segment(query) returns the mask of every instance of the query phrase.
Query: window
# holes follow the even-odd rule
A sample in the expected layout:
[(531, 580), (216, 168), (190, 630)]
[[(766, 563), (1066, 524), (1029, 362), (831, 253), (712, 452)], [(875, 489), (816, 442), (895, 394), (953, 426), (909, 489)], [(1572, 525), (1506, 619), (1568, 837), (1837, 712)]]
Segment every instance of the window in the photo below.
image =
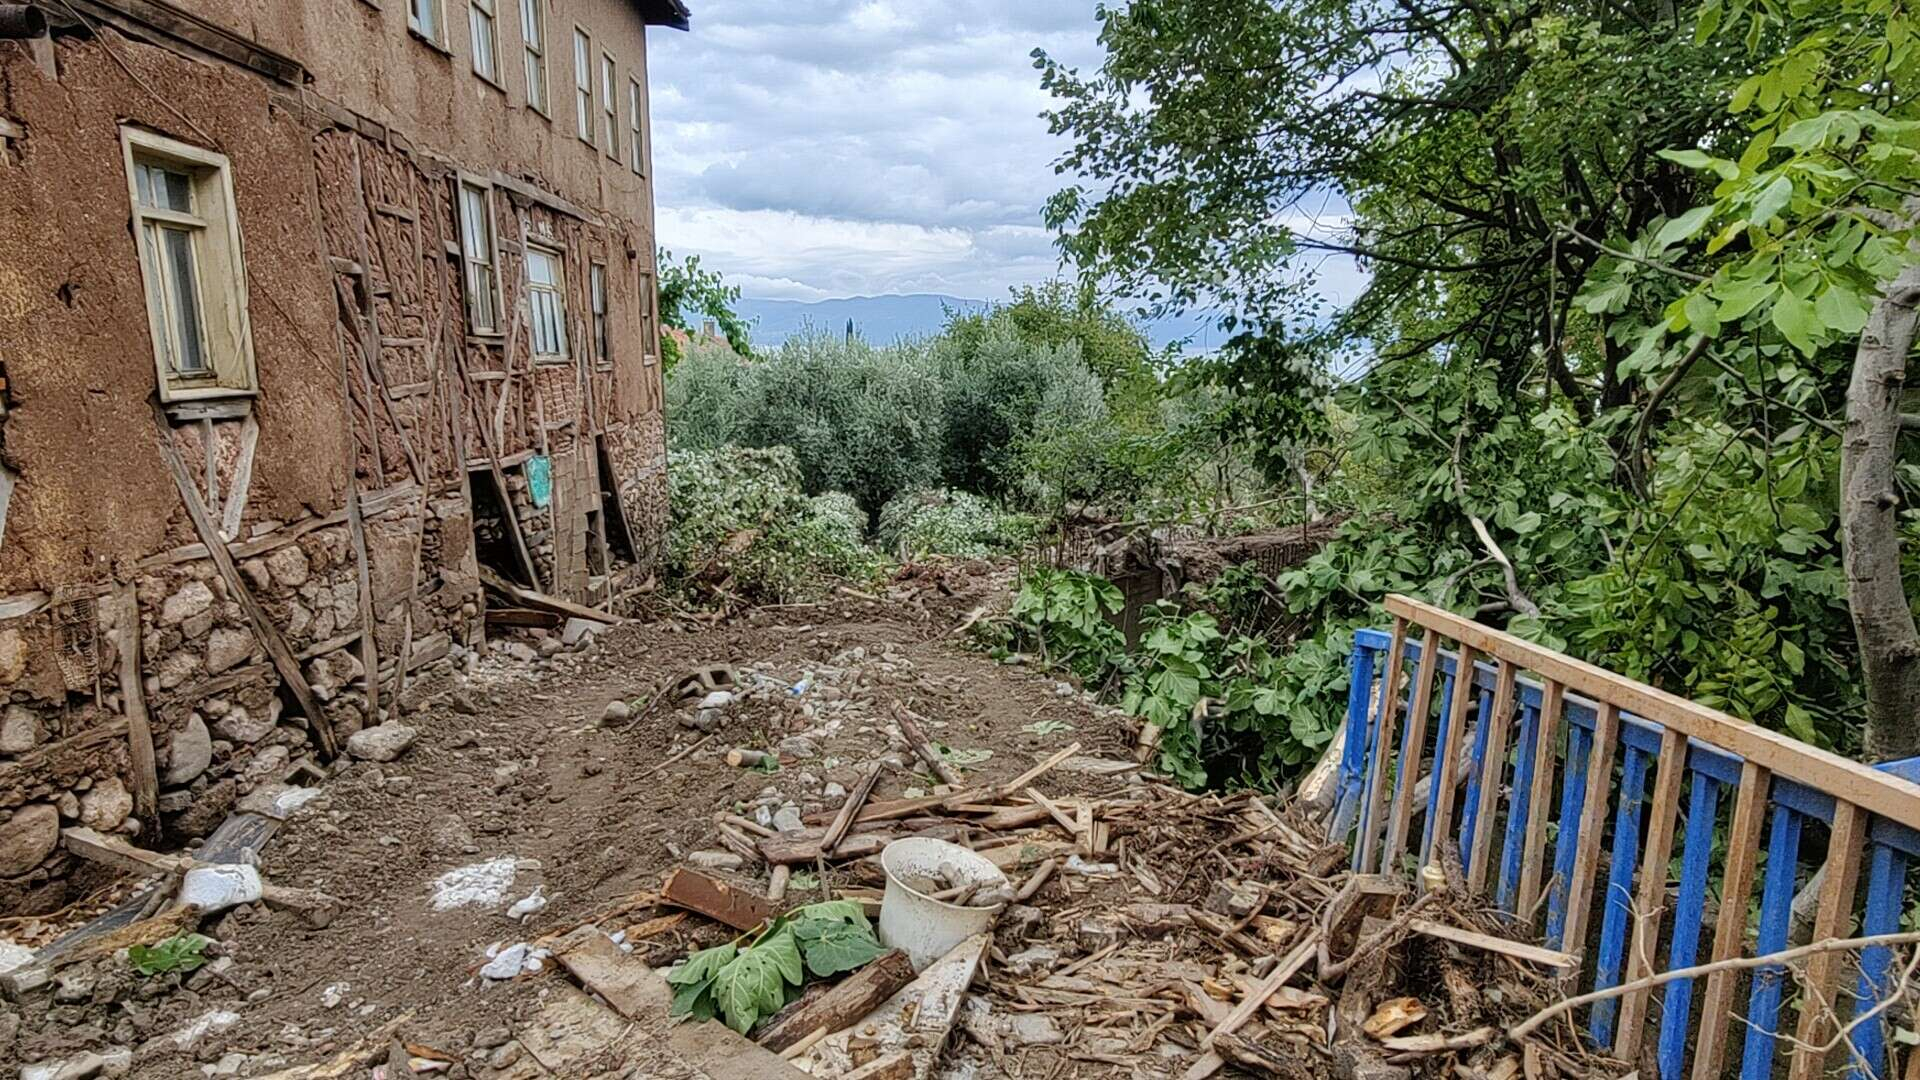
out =
[(530, 299), (533, 352), (539, 359), (565, 359), (567, 355), (566, 320), (564, 297), (564, 281), (560, 254), (546, 249), (530, 247), (527, 254), (527, 270)]
[(526, 98), (529, 106), (544, 115), (549, 114), (547, 73), (546, 68), (546, 41), (543, 6), (544, 0), (520, 0), (520, 6), (526, 82)]
[(461, 181), (459, 189), (459, 209), (462, 246), (463, 280), (469, 328), (475, 334), (489, 335), (499, 333), (496, 245), (491, 212), (491, 189), (468, 181)]
[(657, 322), (657, 297), (655, 275), (650, 271), (642, 270), (639, 276), (639, 300), (642, 317), (641, 337), (643, 358), (642, 365), (651, 365), (657, 362), (657, 336), (660, 331)]
[(439, 7), (441, 0), (408, 0), (408, 25), (410, 30), (431, 42), (437, 44), (441, 42), (440, 30)]
[(629, 79), (629, 162), (631, 170), (637, 175), (645, 176), (645, 160), (643, 136), (643, 111), (645, 103), (644, 91), (638, 79)]
[(496, 55), (495, 0), (470, 0), (469, 7), (473, 71), (488, 82), (498, 85), (500, 81)]
[(142, 279), (146, 294), (152, 344), (163, 402), (254, 392), (257, 386), (246, 306), (246, 287), (229, 165), (226, 157), (138, 129), (122, 128), (122, 141)]
[(595, 263), (590, 265), (590, 298), (596, 361), (603, 365), (611, 365), (612, 359), (608, 312), (609, 302), (608, 298), (606, 268), (603, 264)]
[(585, 32), (576, 28), (574, 34), (574, 70), (576, 93), (576, 110), (577, 132), (579, 138), (589, 144), (593, 144), (593, 114), (591, 60), (591, 40)]
[(603, 113), (603, 146), (608, 156), (618, 162), (618, 150), (616, 134), (617, 124), (617, 107), (615, 65), (610, 55), (601, 53), (601, 64), (600, 100)]

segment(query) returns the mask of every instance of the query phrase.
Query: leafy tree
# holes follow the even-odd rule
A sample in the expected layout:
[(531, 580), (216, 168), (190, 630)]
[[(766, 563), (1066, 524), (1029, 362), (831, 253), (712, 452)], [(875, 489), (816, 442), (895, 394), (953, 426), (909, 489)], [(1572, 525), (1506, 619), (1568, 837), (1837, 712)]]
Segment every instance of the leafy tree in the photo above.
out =
[[(749, 324), (733, 310), (740, 297), (739, 287), (726, 284), (719, 272), (702, 269), (698, 255), (690, 255), (683, 261), (676, 261), (671, 252), (663, 248), (658, 251), (658, 273), (657, 286), (659, 313), (663, 328), (675, 328), (689, 335), (697, 334), (699, 320), (711, 319), (734, 351), (743, 357), (752, 358)], [(670, 370), (680, 358), (680, 345), (672, 336), (662, 333), (662, 347), (665, 366)]]

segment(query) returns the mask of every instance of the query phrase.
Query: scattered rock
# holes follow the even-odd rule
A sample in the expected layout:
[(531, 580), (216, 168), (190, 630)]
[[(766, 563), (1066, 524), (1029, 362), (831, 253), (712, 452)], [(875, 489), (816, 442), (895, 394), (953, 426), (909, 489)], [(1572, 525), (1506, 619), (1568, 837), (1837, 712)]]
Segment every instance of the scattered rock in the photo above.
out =
[(430, 830), (430, 847), (436, 854), (449, 855), (468, 853), (475, 847), (471, 832), (459, 814), (449, 813), (436, 818)]
[(161, 625), (176, 625), (188, 619), (206, 612), (213, 606), (214, 598), (211, 589), (203, 582), (195, 580), (188, 582), (178, 591), (166, 598), (162, 605), (158, 620)]
[(512, 1040), (513, 1036), (511, 1030), (505, 1027), (484, 1028), (475, 1034), (472, 1047), (477, 1050), (490, 1050), (503, 1045)]
[(26, 706), (14, 704), (8, 706), (0, 723), (0, 753), (21, 754), (30, 751), (44, 739), (44, 731), (36, 713)]
[(1057, 949), (1046, 946), (1034, 946), (1009, 956), (1003, 966), (1011, 974), (1017, 977), (1024, 977), (1052, 970), (1060, 962), (1060, 955)]
[(133, 811), (133, 797), (119, 777), (110, 777), (98, 782), (79, 799), (80, 809), (79, 819), (83, 825), (104, 832), (114, 831)]
[(798, 807), (789, 803), (774, 813), (772, 817), (772, 827), (777, 831), (785, 833), (802, 831), (805, 827)]
[(90, 964), (80, 964), (68, 967), (60, 972), (54, 982), (53, 999), (58, 1004), (78, 1004), (88, 1002), (93, 995), (97, 980), (96, 972)]
[(254, 743), (271, 733), (276, 727), (276, 720), (269, 716), (256, 717), (243, 707), (235, 706), (215, 722), (213, 730), (222, 738), (238, 743)]
[(265, 557), (265, 563), (277, 583), (286, 588), (296, 588), (307, 583), (310, 576), (310, 563), (305, 553), (296, 543), (278, 549)]
[(235, 628), (222, 627), (212, 631), (207, 646), (205, 664), (208, 674), (219, 674), (247, 660), (252, 654), (254, 646), (253, 635), (248, 631)]
[(1041, 1013), (1008, 1014), (1001, 1019), (1006, 1040), (1017, 1046), (1049, 1046), (1064, 1042), (1065, 1037), (1051, 1017)]
[(478, 707), (470, 691), (463, 686), (455, 688), (448, 693), (448, 706), (456, 713), (463, 715), (474, 715), (478, 713)]
[(19, 808), (10, 819), (0, 826), (0, 878), (20, 877), (29, 873), (54, 850), (59, 838), (60, 816), (53, 804), (35, 803)]
[(521, 642), (515, 641), (507, 644), (506, 651), (511, 658), (521, 663), (532, 663), (538, 656), (535, 650)]
[(605, 726), (625, 721), (631, 718), (631, 708), (625, 700), (616, 699), (606, 704), (601, 717), (601, 724)]
[(607, 629), (604, 624), (580, 618), (569, 618), (563, 628), (561, 640), (566, 647), (571, 648)]
[(728, 870), (738, 870), (744, 867), (745, 861), (740, 855), (726, 851), (704, 850), (689, 853), (686, 860), (691, 865), (705, 869)]
[(550, 636), (541, 639), (537, 649), (538, 656), (542, 658), (549, 658), (561, 652), (565, 647), (560, 639)]
[(780, 741), (777, 748), (783, 758), (792, 758), (798, 760), (808, 760), (818, 756), (818, 748), (813, 740), (804, 736), (790, 736)]
[(350, 755), (357, 759), (380, 762), (391, 762), (406, 752), (418, 739), (418, 731), (412, 727), (396, 724), (383, 724), (356, 732), (348, 739), (347, 748)]
[(161, 777), (162, 784), (173, 787), (183, 786), (201, 775), (210, 765), (212, 758), (212, 739), (204, 720), (196, 712), (189, 715), (186, 725), (172, 736), (168, 768)]

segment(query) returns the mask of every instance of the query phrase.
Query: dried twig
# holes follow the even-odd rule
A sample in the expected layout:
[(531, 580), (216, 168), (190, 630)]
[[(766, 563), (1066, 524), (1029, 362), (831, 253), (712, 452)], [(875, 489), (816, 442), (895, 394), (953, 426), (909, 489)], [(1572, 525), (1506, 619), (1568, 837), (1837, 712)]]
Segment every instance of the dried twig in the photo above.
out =
[(1824, 953), (1920, 943), (1920, 932), (1903, 932), (1847, 939), (1828, 939), (1803, 946), (1754, 957), (1736, 957), (1721, 961), (1670, 970), (1616, 986), (1565, 999), (1541, 1010), (1507, 1031), (1509, 1040), (1520, 1041), (1553, 1018), (1588, 1004), (1660, 985), (1678, 979), (1689, 979), (1723, 970), (1739, 970), (1778, 965)]

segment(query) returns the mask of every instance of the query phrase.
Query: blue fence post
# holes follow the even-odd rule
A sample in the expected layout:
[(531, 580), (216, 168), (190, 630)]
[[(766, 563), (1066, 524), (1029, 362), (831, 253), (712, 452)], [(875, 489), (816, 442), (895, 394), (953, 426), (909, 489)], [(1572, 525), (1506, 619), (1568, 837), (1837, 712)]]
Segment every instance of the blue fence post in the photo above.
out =
[[(1593, 990), (1610, 988), (1618, 984), (1632, 912), (1634, 874), (1640, 853), (1640, 832), (1649, 754), (1630, 746), (1625, 752), (1603, 912), (1602, 932)], [(1613, 1044), (1614, 1022), (1619, 1003), (1617, 998), (1595, 1002), (1588, 1027), (1595, 1044), (1604, 1047)], [(1665, 868), (1648, 867), (1649, 872), (1665, 873)]]
[[(1667, 965), (1668, 969), (1689, 967), (1698, 962), (1698, 951), (1710, 873), (1721, 786), (1717, 780), (1693, 767), (1690, 760), (1691, 781), (1679, 888), (1677, 894)], [(1667, 984), (1659, 1022), (1658, 1064), (1661, 1080), (1676, 1080), (1683, 1075), (1694, 979), (1680, 979)]]
[(1350, 658), (1345, 740), (1336, 787), (1335, 805), (1329, 830), (1329, 840), (1342, 841), (1347, 837), (1354, 825), (1365, 784), (1367, 757), (1377, 734), (1367, 710), (1378, 648), (1367, 641), (1371, 631), (1362, 630), (1355, 633)]
[(1519, 880), (1525, 833), (1532, 808), (1530, 803), (1536, 753), (1536, 741), (1539, 736), (1539, 706), (1523, 698), (1521, 713), (1521, 726), (1511, 798), (1501, 857), (1501, 868), (1496, 900), (1498, 908), (1510, 915), (1516, 915), (1515, 902)]
[[(1776, 792), (1760, 909), (1756, 957), (1785, 950), (1790, 930), (1792, 899), (1796, 885), (1799, 849), (1803, 823), (1802, 815), (1779, 802)], [(1754, 969), (1747, 1013), (1746, 1033), (1741, 1064), (1741, 1080), (1770, 1080), (1777, 1037), (1778, 1016), (1784, 990), (1785, 968), (1777, 964)]]
[[(1487, 755), (1494, 695), (1483, 690), (1479, 693), (1473, 743), (1465, 768), (1468, 772), (1466, 792), (1460, 830), (1459, 855), (1464, 866), (1467, 862), (1478, 823), (1478, 809), (1481, 781)], [(1478, 687), (1477, 670), (1470, 685)]]
[(1554, 853), (1553, 877), (1547, 887), (1548, 905), (1546, 936), (1551, 947), (1566, 949), (1563, 943), (1570, 881), (1580, 832), (1587, 824), (1582, 822), (1592, 730), (1573, 721), (1573, 706), (1569, 703), (1563, 714), (1567, 722), (1568, 746), (1563, 772), (1562, 795)]

